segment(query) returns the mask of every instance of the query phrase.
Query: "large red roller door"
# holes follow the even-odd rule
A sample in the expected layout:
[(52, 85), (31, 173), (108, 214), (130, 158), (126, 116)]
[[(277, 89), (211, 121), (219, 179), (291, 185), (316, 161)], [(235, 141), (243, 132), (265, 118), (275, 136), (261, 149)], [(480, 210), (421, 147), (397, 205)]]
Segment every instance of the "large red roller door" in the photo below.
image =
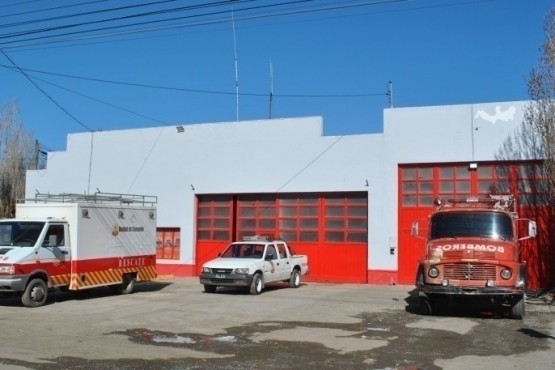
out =
[[(267, 235), (286, 240), (292, 247), (295, 253), (309, 255), (310, 273), (307, 279), (313, 281), (365, 283), (367, 278), (368, 242), (368, 208), (366, 192), (348, 192), (342, 193), (247, 194), (217, 196), (221, 202), (216, 206), (213, 195), (202, 195), (198, 196), (197, 237), (197, 272), (202, 264), (215, 256), (225, 248), (230, 240), (224, 239), (231, 235), (234, 241), (248, 235)], [(217, 223), (222, 227), (219, 234), (215, 232)], [(215, 217), (218, 213), (220, 218), (218, 223)]]

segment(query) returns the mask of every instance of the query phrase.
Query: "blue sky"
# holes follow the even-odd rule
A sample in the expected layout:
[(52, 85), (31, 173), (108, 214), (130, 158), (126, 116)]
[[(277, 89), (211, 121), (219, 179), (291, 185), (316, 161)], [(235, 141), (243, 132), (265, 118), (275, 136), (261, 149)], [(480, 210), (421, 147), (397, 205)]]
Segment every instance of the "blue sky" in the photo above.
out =
[[(18, 101), (22, 123), (48, 150), (64, 150), (68, 133), (212, 122), (265, 119), (271, 114), (273, 118), (323, 116), (325, 136), (382, 132), (383, 109), (389, 106), (387, 93), (388, 81), (392, 81), (394, 107), (400, 107), (528, 100), (526, 79), (538, 58), (541, 45), (545, 39), (543, 27), (548, 10), (555, 5), (554, 0), (386, 0), (238, 1), (200, 10), (189, 10), (109, 23), (99, 21), (107, 18), (188, 5), (214, 3), (207, 0), (172, 0), (149, 6), (66, 18), (72, 14), (145, 3), (149, 0), (46, 1), (0, 0), (0, 104)], [(96, 28), (156, 19), (160, 22), (131, 27), (142, 32), (129, 33), (130, 28), (111, 29), (101, 38)], [(58, 31), (24, 34), (34, 30), (91, 21), (98, 23)], [(52, 38), (38, 38), (59, 33), (87, 30), (95, 31)], [(274, 96), (270, 105), (269, 95), (272, 79)], [(36, 20), (58, 17), (41, 23)], [(172, 25), (162, 30), (153, 27)]]

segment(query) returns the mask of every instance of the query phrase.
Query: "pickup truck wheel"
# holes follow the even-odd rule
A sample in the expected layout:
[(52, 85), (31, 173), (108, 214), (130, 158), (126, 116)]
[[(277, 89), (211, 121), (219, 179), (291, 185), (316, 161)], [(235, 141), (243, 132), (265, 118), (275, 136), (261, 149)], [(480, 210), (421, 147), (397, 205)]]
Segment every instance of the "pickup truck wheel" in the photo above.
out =
[(48, 293), (48, 289), (46, 283), (41, 279), (37, 278), (30, 281), (27, 286), (21, 298), (22, 304), (27, 307), (38, 307), (43, 305), (46, 301)]
[(512, 303), (511, 310), (511, 317), (514, 319), (521, 320), (524, 318), (525, 314), (525, 301), (523, 296), (519, 296), (519, 297), (515, 299)]
[(300, 285), (300, 280), (301, 280), (299, 271), (298, 269), (294, 269), (291, 274), (291, 276), (289, 282), (289, 286), (292, 288), (298, 288)]
[(217, 286), (213, 285), (210, 285), (204, 284), (204, 291), (207, 293), (214, 293), (216, 292)]
[(250, 294), (254, 295), (258, 295), (262, 292), (263, 284), (262, 278), (260, 274), (256, 273), (253, 278), (250, 288)]

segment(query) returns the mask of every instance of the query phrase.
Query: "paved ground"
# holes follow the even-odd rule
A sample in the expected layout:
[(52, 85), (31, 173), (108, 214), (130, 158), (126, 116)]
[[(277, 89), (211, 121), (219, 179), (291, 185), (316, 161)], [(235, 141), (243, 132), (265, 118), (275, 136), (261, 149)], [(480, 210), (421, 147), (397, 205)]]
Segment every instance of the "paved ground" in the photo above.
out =
[(555, 368), (555, 307), (537, 301), (528, 303), (526, 318), (522, 321), (508, 319), (487, 310), (468, 310), (451, 311), (442, 316), (425, 316), (417, 313), (411, 286), (333, 285), (308, 283), (295, 290), (280, 286), (269, 289), (259, 296), (228, 290), (220, 290), (215, 294), (204, 293), (196, 278), (155, 281), (140, 285), (136, 293), (125, 296), (112, 295), (107, 288), (73, 294), (58, 292), (52, 294), (46, 306), (32, 309), (22, 307), (16, 299), (0, 298), (0, 369), (280, 369), (304, 368), (313, 369), (551, 369)]

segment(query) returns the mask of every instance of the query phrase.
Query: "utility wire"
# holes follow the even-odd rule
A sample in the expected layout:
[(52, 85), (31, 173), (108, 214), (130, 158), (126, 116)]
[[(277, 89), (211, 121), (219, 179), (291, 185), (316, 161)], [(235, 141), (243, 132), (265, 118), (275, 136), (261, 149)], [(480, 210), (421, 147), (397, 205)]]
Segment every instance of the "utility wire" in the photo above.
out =
[(32, 79), (25, 71), (20, 68), (2, 48), (0, 48), (0, 51), (10, 62), (20, 73), (24, 75), (27, 80), (61, 110), (81, 126), (91, 132), (94, 132), (94, 130), (90, 128), (72, 114), (55, 100)]
[[(16, 68), (4, 64), (0, 64), (0, 67), (6, 68), (12, 70), (31, 72), (55, 76), (80, 80), (96, 82), (135, 87), (155, 89), (178, 91), (193, 93), (211, 94), (218, 95), (235, 95), (237, 92), (227, 91), (209, 90), (184, 88), (156, 85), (144, 84), (120, 81), (111, 80), (71, 75), (44, 71), (33, 69)], [(386, 96), (387, 92), (383, 93), (369, 93), (347, 94), (273, 94), (274, 97), (287, 98), (348, 98), (367, 97)], [(240, 93), (241, 96), (263, 97), (267, 97), (268, 93)]]

